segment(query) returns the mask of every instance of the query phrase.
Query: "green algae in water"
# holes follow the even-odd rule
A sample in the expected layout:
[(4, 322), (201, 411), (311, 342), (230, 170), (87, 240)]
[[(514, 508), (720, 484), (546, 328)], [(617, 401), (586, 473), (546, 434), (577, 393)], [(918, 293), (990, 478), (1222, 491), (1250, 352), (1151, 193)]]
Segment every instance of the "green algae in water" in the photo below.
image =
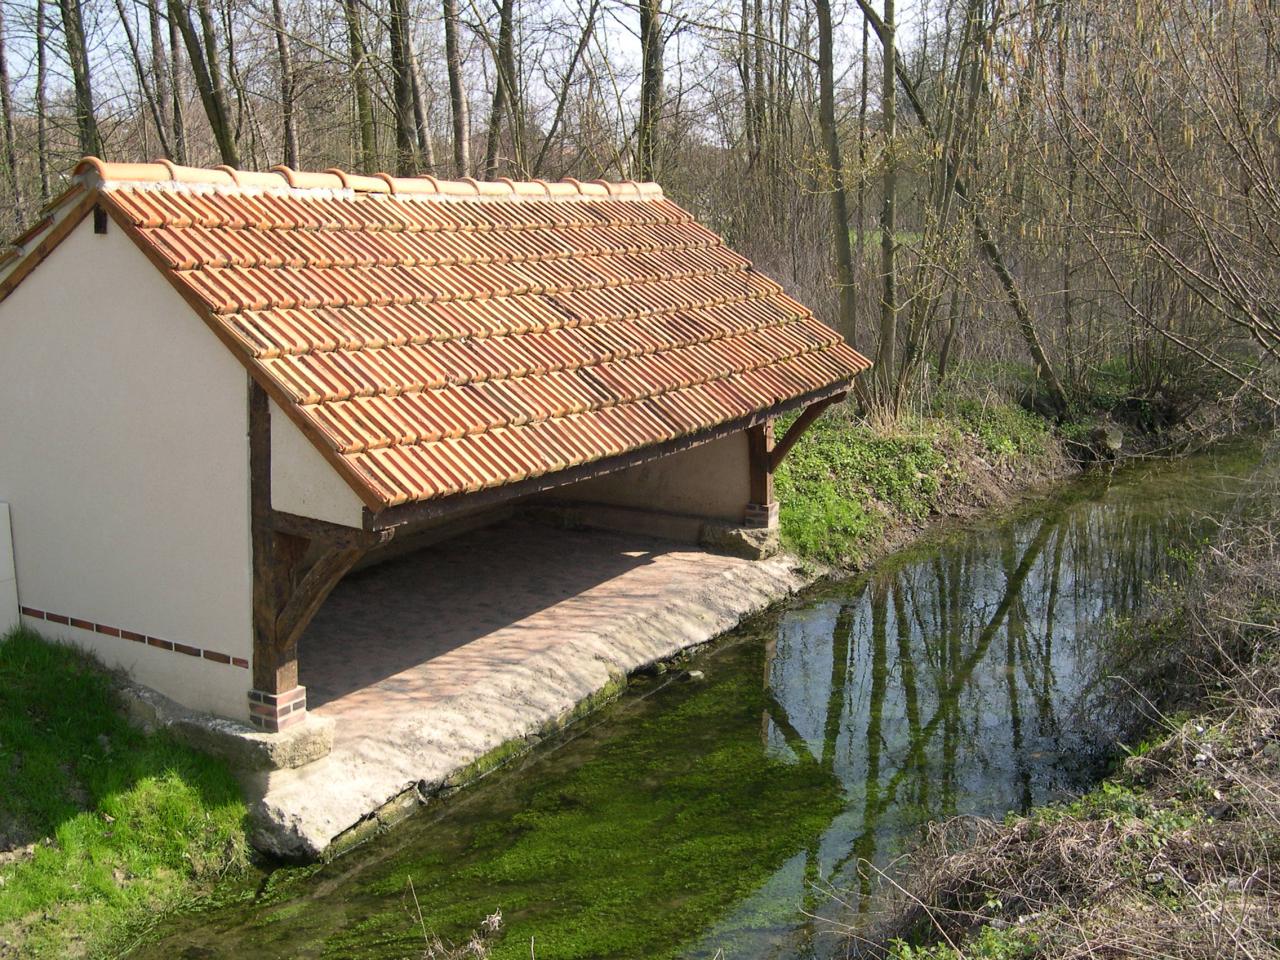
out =
[(1212, 529), (1212, 515), (1227, 510), (1256, 456), (1248, 449), (1097, 478), (1000, 521), (965, 530), (894, 556), (863, 577), (815, 590), (782, 612), (738, 631), (697, 662), (705, 682), (645, 681), (559, 738), (369, 845), (319, 869), (275, 872), (258, 896), (177, 919), (167, 935), (138, 957), (313, 957), (395, 958), (420, 955), (424, 942), (410, 881), (428, 930), (459, 941), (497, 908), (506, 922), (494, 957), (545, 958), (672, 957), (809, 957), (839, 954), (839, 940), (821, 918), (852, 923), (875, 902), (869, 862), (887, 869), (930, 819), (962, 813), (998, 816), (1086, 787), (1099, 773), (1127, 719), (1123, 700), (1104, 680), (1116, 623), (1149, 602), (1149, 584), (1186, 568), (1180, 557)]

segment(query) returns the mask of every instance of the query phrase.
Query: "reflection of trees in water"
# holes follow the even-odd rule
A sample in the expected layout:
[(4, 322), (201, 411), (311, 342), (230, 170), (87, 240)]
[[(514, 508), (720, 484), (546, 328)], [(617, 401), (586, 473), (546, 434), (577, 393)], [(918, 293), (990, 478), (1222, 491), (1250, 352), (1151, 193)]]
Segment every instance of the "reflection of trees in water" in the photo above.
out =
[[(866, 909), (874, 879), (858, 863), (885, 864), (923, 820), (963, 813), (1024, 809), (1077, 778), (1083, 769), (1062, 769), (1064, 760), (1085, 767), (1111, 735), (1108, 719), (1091, 709), (1105, 673), (1097, 643), (1113, 617), (1137, 610), (1145, 583), (1162, 572), (1169, 544), (1188, 538), (1188, 525), (1124, 499), (1064, 508), (1048, 516), (955, 540), (925, 559), (884, 566), (856, 583), (838, 600), (790, 617), (767, 648), (765, 734), (773, 730), (794, 762), (818, 764), (845, 785), (851, 808), (825, 835), (813, 837), (805, 853), (803, 907), (812, 916), (830, 902), (824, 890), (831, 884), (858, 896), (859, 909)], [(819, 683), (815, 659), (830, 664), (829, 682)]]

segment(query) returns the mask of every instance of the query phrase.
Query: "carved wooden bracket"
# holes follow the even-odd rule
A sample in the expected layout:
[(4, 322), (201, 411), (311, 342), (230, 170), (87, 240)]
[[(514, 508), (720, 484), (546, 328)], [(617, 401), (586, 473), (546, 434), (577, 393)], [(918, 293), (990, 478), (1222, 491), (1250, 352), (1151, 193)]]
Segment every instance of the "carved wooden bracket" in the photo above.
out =
[(775, 471), (786, 455), (804, 433), (830, 406), (843, 400), (847, 396), (846, 392), (837, 394), (813, 404), (806, 408), (792, 424), (784, 435), (772, 448), (769, 454), (769, 472)]

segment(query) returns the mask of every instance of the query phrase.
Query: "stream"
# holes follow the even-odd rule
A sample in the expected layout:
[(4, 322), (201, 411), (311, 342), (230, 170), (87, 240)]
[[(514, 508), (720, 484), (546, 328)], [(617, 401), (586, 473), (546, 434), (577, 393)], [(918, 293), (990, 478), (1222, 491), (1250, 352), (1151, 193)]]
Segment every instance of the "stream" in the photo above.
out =
[(1135, 693), (1110, 676), (1120, 646), (1137, 641), (1125, 623), (1146, 607), (1230, 508), (1259, 460), (1256, 446), (1234, 445), (1214, 452), (1075, 481), (1022, 508), (934, 536), (851, 579), (820, 585), (717, 641), (688, 664), (703, 680), (680, 673), (634, 678), (623, 697), (499, 772), (330, 865), (263, 871), (221, 887), (207, 905), (161, 922), (130, 958), (422, 958), (426, 931), (458, 943), (499, 909), (504, 925), (490, 946), (494, 958), (779, 958), (843, 957), (842, 930), (875, 907), (879, 871), (892, 873), (929, 821), (964, 813), (998, 817), (1087, 789), (1114, 759), (1118, 741), (1133, 732)]

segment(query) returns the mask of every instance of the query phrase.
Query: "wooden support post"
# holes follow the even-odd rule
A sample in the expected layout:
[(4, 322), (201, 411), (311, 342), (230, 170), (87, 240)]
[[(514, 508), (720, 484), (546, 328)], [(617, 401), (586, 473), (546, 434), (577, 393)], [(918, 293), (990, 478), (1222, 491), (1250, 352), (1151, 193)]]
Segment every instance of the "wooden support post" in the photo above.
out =
[(377, 543), (389, 538), (389, 534), (375, 534), (275, 512), (271, 505), (271, 454), (270, 405), (265, 389), (250, 379), (249, 394), (249, 439), (252, 561), (253, 688), (249, 694), (250, 721), (267, 732), (278, 732), (305, 719), (306, 691), (298, 682), (298, 640), (322, 603), (345, 574)]
[(771, 419), (747, 429), (749, 455), (750, 487), (750, 500), (744, 511), (744, 526), (770, 529), (778, 525), (778, 505), (774, 497), (772, 463), (771, 458), (773, 447), (773, 423)]
[(304, 720), (306, 710), (305, 689), (298, 684), (296, 645), (282, 650), (277, 644), (276, 621), (289, 587), (289, 569), (300, 560), (301, 545), (278, 535), (271, 525), (271, 442), (269, 399), (264, 389), (250, 378), (249, 385), (249, 439), (251, 536), (252, 554), (253, 688), (249, 693), (250, 720), (257, 727), (269, 732), (276, 732)]

